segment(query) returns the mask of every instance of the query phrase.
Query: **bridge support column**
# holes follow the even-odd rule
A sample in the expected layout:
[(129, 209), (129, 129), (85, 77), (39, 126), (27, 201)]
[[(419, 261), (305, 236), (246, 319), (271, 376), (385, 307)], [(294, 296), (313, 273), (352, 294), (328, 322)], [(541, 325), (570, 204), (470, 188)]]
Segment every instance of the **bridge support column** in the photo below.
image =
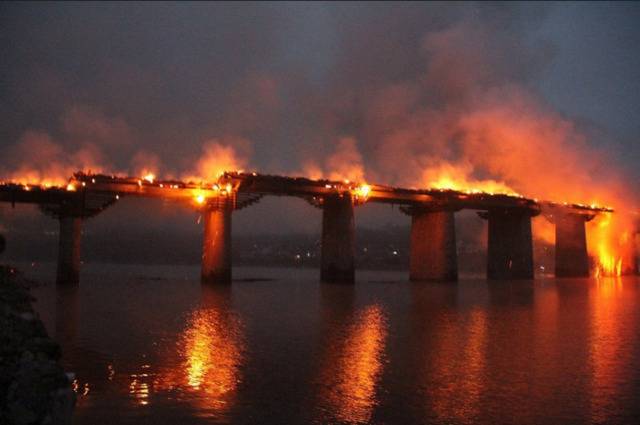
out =
[(555, 246), (555, 277), (589, 277), (589, 260), (587, 250), (585, 226), (585, 222), (589, 217), (577, 214), (555, 214), (554, 219), (556, 228), (555, 235), (556, 239)]
[(412, 214), (412, 220), (410, 248), (410, 281), (456, 281), (458, 277), (455, 228), (454, 211), (423, 212), (417, 211)]
[(500, 280), (511, 279), (533, 279), (533, 253), (531, 223), (531, 212), (523, 209), (504, 209), (493, 209), (480, 216), (488, 219), (488, 251), (487, 274), (488, 279)]
[(354, 207), (351, 196), (339, 196), (329, 196), (324, 199), (323, 210), (321, 250), (321, 280), (325, 282), (353, 283), (355, 279), (355, 270), (354, 266), (355, 248)]
[(60, 223), (59, 246), (56, 283), (62, 285), (79, 285), (80, 253), (82, 218), (75, 216), (63, 216), (59, 218)]
[(204, 222), (204, 232), (202, 258), (201, 281), (204, 284), (212, 284), (214, 283), (225, 284), (231, 283), (232, 276), (231, 267), (231, 218), (232, 210), (229, 206), (224, 206), (219, 208), (211, 208), (203, 210)]

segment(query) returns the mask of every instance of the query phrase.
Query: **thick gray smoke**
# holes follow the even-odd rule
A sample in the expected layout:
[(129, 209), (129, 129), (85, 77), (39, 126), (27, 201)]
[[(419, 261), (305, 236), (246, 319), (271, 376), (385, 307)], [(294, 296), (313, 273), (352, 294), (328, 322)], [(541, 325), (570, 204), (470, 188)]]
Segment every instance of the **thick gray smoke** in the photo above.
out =
[[(607, 134), (607, 122), (581, 121), (555, 110), (545, 99), (540, 82), (548, 78), (558, 53), (558, 34), (544, 32), (555, 15), (566, 13), (561, 5), (493, 3), (415, 4), (252, 3), (178, 4), (64, 4), (2, 4), (0, 14), (0, 45), (2, 51), (0, 99), (2, 150), (1, 176), (19, 178), (29, 173), (39, 179), (80, 169), (136, 174), (148, 171), (172, 177), (210, 177), (219, 169), (206, 160), (221, 154), (226, 165), (274, 173), (302, 173), (422, 187), (455, 180), (457, 184), (503, 189), (534, 197), (612, 204), (627, 190), (624, 169), (593, 135)], [(575, 24), (597, 15), (603, 11), (586, 6), (577, 12)], [(616, 12), (620, 17), (638, 12), (635, 8)]]

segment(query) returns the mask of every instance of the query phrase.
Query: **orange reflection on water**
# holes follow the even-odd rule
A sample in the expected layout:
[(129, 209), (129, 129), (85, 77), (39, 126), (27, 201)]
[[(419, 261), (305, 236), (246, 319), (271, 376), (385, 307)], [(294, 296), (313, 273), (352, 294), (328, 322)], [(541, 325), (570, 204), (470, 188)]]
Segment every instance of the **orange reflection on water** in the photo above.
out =
[(171, 369), (160, 377), (157, 383), (159, 390), (174, 390), (199, 393), (196, 399), (203, 409), (212, 409), (218, 412), (228, 407), (239, 382), (239, 369), (242, 359), (242, 347), (239, 335), (239, 323), (235, 320), (230, 319), (214, 309), (202, 309), (194, 312), (188, 321), (186, 329), (179, 339), (178, 346), (180, 360), (176, 368)]
[(71, 384), (72, 389), (76, 394), (78, 396), (87, 396), (90, 390), (90, 386), (88, 382), (87, 382), (82, 385), (79, 383), (78, 379), (74, 379)]
[[(148, 405), (151, 391), (151, 381), (152, 375), (150, 372), (150, 364), (143, 364), (140, 368), (140, 372), (134, 373), (129, 376), (131, 380), (129, 384), (129, 393), (136, 403), (142, 406)], [(115, 373), (112, 365), (108, 365), (108, 369), (109, 375), (108, 379), (112, 380)]]
[(352, 323), (347, 327), (345, 338), (334, 346), (335, 350), (329, 354), (328, 367), (324, 370), (323, 382), (326, 386), (327, 392), (324, 396), (325, 401), (337, 421), (341, 422), (356, 423), (368, 422), (371, 417), (372, 409), (377, 404), (376, 393), (376, 386), (383, 368), (382, 357), (387, 334), (386, 319), (381, 307), (377, 305), (371, 305), (359, 312)]
[(237, 345), (232, 340), (228, 340), (227, 330), (222, 328), (217, 312), (213, 310), (201, 310), (194, 316), (191, 327), (186, 331), (184, 339), (185, 367), (189, 386), (196, 390), (201, 389), (206, 393), (216, 399), (232, 390), (236, 387), (238, 380), (237, 374), (240, 361), (240, 352)]
[(464, 356), (467, 367), (466, 368), (467, 379), (461, 382), (461, 391), (466, 395), (469, 410), (464, 415), (469, 417), (471, 413), (477, 413), (480, 401), (480, 397), (484, 388), (484, 379), (483, 375), (486, 367), (486, 349), (487, 325), (486, 310), (482, 309), (476, 309), (471, 312), (468, 330), (468, 337), (466, 346), (464, 352)]
[(149, 384), (140, 380), (136, 377), (134, 377), (129, 386), (129, 392), (131, 396), (135, 399), (137, 403), (143, 406), (147, 405), (149, 402)]
[(596, 279), (596, 289), (591, 300), (592, 306), (591, 323), (590, 353), (592, 368), (592, 385), (591, 400), (592, 418), (598, 423), (607, 422), (611, 406), (615, 401), (619, 387), (618, 383), (620, 372), (619, 367), (624, 363), (623, 352), (624, 341), (634, 335), (624, 335), (619, 322), (624, 308), (623, 285), (621, 277), (612, 277)]
[(486, 309), (473, 309), (464, 322), (445, 324), (439, 331), (441, 337), (439, 349), (440, 354), (435, 359), (432, 369), (435, 376), (427, 384), (427, 388), (432, 404), (433, 411), (438, 419), (446, 422), (471, 421), (479, 411), (481, 398), (486, 384), (485, 377), (486, 357), (487, 324)]

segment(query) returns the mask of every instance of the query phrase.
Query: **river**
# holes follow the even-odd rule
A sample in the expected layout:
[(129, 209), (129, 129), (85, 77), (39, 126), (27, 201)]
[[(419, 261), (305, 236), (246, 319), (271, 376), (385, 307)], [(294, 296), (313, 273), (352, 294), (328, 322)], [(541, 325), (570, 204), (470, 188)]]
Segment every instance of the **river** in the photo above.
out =
[(481, 278), (464, 278), (457, 284), (409, 283), (405, 272), (360, 271), (355, 286), (319, 284), (317, 269), (235, 268), (231, 287), (201, 287), (198, 266), (135, 266), (83, 264), (80, 288), (55, 288), (52, 265), (28, 267), (26, 275), (45, 282), (33, 290), (36, 308), (52, 336), (63, 346), (63, 366), (74, 374), (78, 399), (73, 424), (137, 424), (262, 423), (281, 424), (308, 423), (392, 423), (493, 424), (640, 423), (640, 280), (636, 277), (596, 279), (564, 279), (542, 278), (534, 281), (488, 282)]

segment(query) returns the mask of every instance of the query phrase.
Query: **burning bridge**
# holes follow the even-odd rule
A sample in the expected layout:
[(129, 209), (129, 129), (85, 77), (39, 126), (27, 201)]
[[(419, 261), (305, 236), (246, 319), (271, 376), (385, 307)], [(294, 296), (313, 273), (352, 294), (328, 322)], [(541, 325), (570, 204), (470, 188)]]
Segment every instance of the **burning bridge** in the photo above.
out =
[(378, 185), (355, 184), (348, 181), (331, 181), (236, 172), (226, 172), (214, 183), (208, 184), (141, 178), (126, 178), (103, 175), (76, 173), (65, 187), (49, 187), (9, 183), (0, 183), (0, 202), (37, 204), (42, 211), (60, 221), (60, 233), (57, 274), (57, 283), (77, 284), (79, 280), (81, 227), (84, 220), (101, 212), (124, 196), (154, 197), (186, 201), (200, 209), (204, 218), (204, 230), (201, 280), (206, 283), (227, 283), (231, 281), (231, 228), (233, 211), (249, 206), (267, 195), (301, 197), (322, 211), (321, 280), (331, 282), (354, 282), (355, 245), (354, 207), (370, 202), (394, 204), (412, 218), (411, 235), (410, 280), (456, 280), (458, 276), (454, 212), (464, 209), (477, 210), (480, 217), (488, 220), (488, 247), (487, 278), (492, 279), (533, 279), (533, 258), (531, 218), (541, 213), (556, 225), (556, 276), (570, 277), (589, 276), (589, 264), (586, 243), (585, 222), (610, 209), (574, 204), (570, 205), (544, 202), (513, 195), (431, 189), (409, 189)]

